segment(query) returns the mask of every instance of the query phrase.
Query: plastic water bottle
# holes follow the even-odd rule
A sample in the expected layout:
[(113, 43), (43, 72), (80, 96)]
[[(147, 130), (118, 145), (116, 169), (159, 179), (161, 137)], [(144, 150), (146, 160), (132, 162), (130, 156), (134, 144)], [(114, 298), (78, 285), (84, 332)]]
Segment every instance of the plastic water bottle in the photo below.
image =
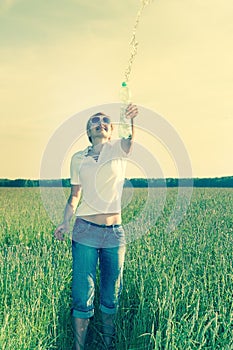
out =
[(131, 101), (131, 93), (128, 86), (126, 82), (123, 82), (120, 91), (120, 100), (122, 103), (120, 111), (120, 117), (118, 133), (120, 138), (126, 138), (130, 137), (132, 133), (131, 120), (132, 119), (127, 118), (126, 115), (126, 111), (127, 107)]

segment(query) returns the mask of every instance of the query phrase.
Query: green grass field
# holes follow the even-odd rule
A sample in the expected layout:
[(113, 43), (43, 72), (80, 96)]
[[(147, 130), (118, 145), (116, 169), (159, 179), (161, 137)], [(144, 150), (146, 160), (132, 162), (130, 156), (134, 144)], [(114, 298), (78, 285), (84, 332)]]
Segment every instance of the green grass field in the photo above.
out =
[[(173, 232), (166, 232), (166, 227), (175, 199), (177, 189), (168, 189), (164, 209), (158, 219), (151, 223), (149, 232), (136, 240), (128, 244), (124, 276), (124, 288), (117, 320), (118, 333), (115, 347), (119, 350), (153, 349), (180, 350), (214, 349), (229, 350), (233, 349), (233, 231), (232, 216), (233, 189), (195, 189), (193, 193), (190, 205), (183, 220)], [(1, 247), (0, 266), (1, 273), (0, 288), (0, 319), (1, 323), (0, 346), (1, 350), (46, 350), (50, 349), (71, 350), (72, 344), (72, 334), (70, 326), (71, 257), (69, 237), (64, 243), (53, 240), (54, 225), (49, 218), (43, 206), (38, 188), (0, 188), (1, 212), (0, 243)], [(137, 189), (133, 197), (133, 201), (124, 209), (123, 217), (125, 223), (139, 213), (146, 196), (145, 190)], [(96, 314), (91, 323), (88, 338), (88, 349), (99, 350), (101, 341), (99, 332), (98, 293), (97, 287)]]

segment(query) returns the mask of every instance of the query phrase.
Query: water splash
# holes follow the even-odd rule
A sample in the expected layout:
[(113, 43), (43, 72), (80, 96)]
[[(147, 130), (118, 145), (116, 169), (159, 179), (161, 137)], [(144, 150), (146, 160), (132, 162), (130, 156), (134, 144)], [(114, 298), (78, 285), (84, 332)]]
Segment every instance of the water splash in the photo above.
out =
[(143, 11), (147, 5), (148, 5), (154, 1), (152, 0), (141, 0), (140, 3), (141, 1), (140, 7), (137, 13), (136, 18), (133, 29), (133, 33), (129, 44), (130, 46), (130, 56), (127, 67), (126, 68), (124, 76), (124, 81), (127, 83), (129, 80), (132, 69), (132, 65), (137, 54), (138, 44), (138, 42), (136, 38), (136, 33)]

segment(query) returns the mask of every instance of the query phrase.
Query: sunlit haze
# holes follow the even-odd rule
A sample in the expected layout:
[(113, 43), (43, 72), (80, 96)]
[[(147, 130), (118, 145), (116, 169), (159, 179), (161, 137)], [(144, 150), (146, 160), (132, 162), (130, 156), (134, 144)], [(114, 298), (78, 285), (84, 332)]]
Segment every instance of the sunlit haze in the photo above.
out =
[[(95, 1), (79, 0), (34, 1), (28, 0), (0, 0), (0, 68), (1, 72), (0, 95), (1, 121), (1, 178), (24, 178), (39, 179), (41, 160), (48, 143), (57, 129), (71, 117), (94, 106), (119, 102), (119, 90), (130, 53), (129, 44), (136, 15), (140, 4), (140, 0), (99, 0)], [(233, 47), (232, 43), (233, 23), (233, 0), (154, 0), (144, 11), (137, 31), (138, 53), (133, 64), (129, 83), (132, 93), (133, 102), (148, 109), (164, 118), (180, 137), (188, 153), (192, 166), (193, 177), (213, 177), (233, 175), (232, 151), (233, 147), (232, 133), (233, 129)], [(136, 134), (136, 142), (151, 151), (157, 160), (164, 176), (169, 177), (177, 177), (176, 165), (164, 144), (147, 132), (139, 128)], [(69, 164), (71, 153), (88, 145), (88, 139), (84, 136), (82, 141), (76, 145), (70, 145), (71, 152), (66, 155), (61, 172), (63, 177), (69, 177)], [(127, 177), (142, 176), (143, 172), (133, 163), (127, 173)], [(139, 125), (143, 127), (143, 113), (138, 115)], [(145, 125), (145, 130), (150, 130), (151, 125)]]

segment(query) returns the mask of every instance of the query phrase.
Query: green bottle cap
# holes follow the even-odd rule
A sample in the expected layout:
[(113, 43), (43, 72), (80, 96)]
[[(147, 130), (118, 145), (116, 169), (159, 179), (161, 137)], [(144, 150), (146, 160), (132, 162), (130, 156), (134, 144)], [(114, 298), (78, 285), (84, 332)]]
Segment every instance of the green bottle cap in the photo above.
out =
[(122, 82), (121, 86), (122, 84), (122, 87), (126, 87), (127, 85), (127, 83), (126, 82)]

